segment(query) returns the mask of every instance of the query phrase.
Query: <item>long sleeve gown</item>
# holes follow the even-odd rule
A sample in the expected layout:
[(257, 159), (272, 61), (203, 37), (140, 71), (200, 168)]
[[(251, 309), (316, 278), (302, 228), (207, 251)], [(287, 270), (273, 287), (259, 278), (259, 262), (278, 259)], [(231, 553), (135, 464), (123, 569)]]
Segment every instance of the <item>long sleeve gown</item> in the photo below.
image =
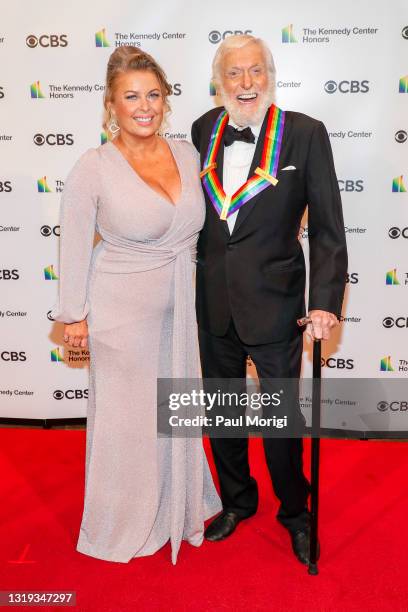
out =
[[(185, 141), (170, 141), (169, 145), (179, 170), (182, 186), (180, 199), (174, 206), (143, 181), (112, 142), (87, 151), (77, 162), (66, 181), (61, 205), (60, 281), (58, 302), (51, 314), (55, 320), (71, 324), (87, 317), (91, 358), (87, 423), (84, 508), (77, 547), (77, 551), (105, 560), (128, 562), (131, 558), (153, 554), (170, 539), (174, 564), (182, 539), (198, 547), (203, 541), (203, 521), (222, 509), (213, 483), (200, 438), (161, 438), (157, 436), (157, 378), (198, 378), (200, 374), (194, 303), (193, 277), (196, 241), (204, 220), (205, 211), (194, 148)], [(99, 244), (93, 249), (95, 230), (102, 236)]]

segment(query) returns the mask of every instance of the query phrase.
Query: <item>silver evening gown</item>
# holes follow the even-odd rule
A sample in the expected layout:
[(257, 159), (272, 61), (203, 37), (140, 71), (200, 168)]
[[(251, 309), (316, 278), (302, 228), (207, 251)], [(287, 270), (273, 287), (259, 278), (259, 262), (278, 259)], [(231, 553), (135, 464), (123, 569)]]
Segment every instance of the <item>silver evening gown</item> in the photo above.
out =
[[(77, 162), (66, 181), (61, 206), (60, 282), (58, 302), (51, 314), (55, 320), (68, 323), (80, 321), (87, 317), (91, 357), (87, 425), (84, 508), (77, 550), (97, 558), (126, 563), (132, 558), (152, 554), (170, 540), (174, 564), (183, 538), (198, 547), (203, 541), (203, 521), (221, 510), (221, 504), (214, 486), (200, 438), (158, 438), (156, 430), (156, 408), (157, 378), (196, 378), (200, 377), (193, 285), (196, 240), (204, 221), (205, 209), (198, 173), (198, 164), (193, 146), (183, 141), (170, 141), (169, 145), (178, 167), (182, 184), (181, 196), (175, 206), (150, 188), (137, 174), (112, 142), (87, 151)], [(93, 248), (95, 229), (103, 239)]]

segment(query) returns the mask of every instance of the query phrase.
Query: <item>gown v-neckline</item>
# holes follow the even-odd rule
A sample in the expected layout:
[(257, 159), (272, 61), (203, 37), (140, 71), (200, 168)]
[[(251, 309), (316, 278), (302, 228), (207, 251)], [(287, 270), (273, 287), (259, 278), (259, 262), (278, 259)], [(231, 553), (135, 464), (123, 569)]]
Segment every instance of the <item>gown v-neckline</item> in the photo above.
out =
[(183, 178), (181, 168), (178, 161), (176, 152), (172, 146), (169, 141), (165, 141), (170, 150), (170, 152), (173, 158), (178, 171), (180, 183), (180, 193), (177, 201), (175, 202), (167, 198), (160, 193), (147, 183), (133, 167), (120, 150), (112, 141), (107, 142), (116, 152), (139, 182), (143, 184), (147, 189), (155, 194), (159, 198), (165, 202), (170, 206), (175, 209), (179, 206), (183, 196)]

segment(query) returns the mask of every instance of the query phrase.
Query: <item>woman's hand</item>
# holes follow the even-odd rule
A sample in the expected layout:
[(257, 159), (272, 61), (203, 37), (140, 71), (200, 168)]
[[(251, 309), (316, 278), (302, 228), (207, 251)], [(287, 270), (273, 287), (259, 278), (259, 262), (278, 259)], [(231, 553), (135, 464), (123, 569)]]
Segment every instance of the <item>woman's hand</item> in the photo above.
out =
[(87, 320), (82, 321), (70, 324), (65, 324), (64, 329), (64, 342), (73, 347), (77, 347), (86, 348), (88, 344), (88, 329)]

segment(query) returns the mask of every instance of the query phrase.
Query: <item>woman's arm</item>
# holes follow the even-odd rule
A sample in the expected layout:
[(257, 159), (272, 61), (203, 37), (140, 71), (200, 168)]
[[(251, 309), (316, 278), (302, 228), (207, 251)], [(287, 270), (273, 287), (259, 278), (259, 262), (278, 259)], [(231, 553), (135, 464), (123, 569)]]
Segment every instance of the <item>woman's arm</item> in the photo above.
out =
[(94, 241), (98, 195), (98, 152), (92, 148), (84, 154), (77, 162), (66, 180), (61, 201), (61, 225), (59, 275), (59, 293), (57, 303), (51, 312), (51, 318), (65, 323), (64, 338), (70, 345), (85, 348), (87, 344), (87, 324), (85, 320), (89, 310), (87, 296), (90, 264)]

